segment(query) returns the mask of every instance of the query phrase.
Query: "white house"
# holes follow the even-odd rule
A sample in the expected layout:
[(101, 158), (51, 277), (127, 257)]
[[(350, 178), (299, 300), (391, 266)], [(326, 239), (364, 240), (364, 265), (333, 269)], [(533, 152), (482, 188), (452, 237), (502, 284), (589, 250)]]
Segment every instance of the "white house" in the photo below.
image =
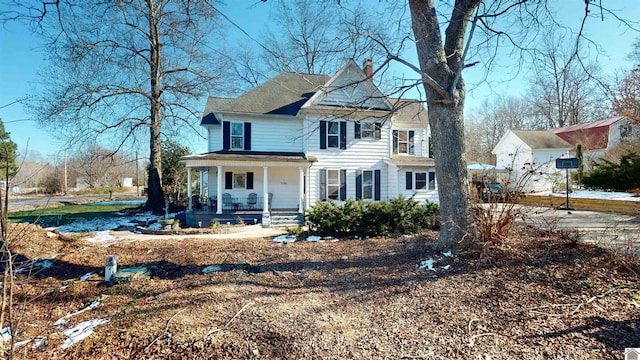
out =
[(639, 133), (637, 128), (626, 116), (619, 116), (591, 122), (577, 124), (549, 130), (570, 144), (574, 147), (578, 144), (582, 144), (582, 148), (585, 160), (585, 165), (590, 166), (593, 162), (601, 160), (607, 151), (611, 150), (626, 141), (637, 141)]
[(419, 101), (387, 98), (372, 82), (372, 63), (367, 61), (363, 70), (351, 59), (333, 76), (284, 72), (234, 99), (209, 97), (201, 122), (208, 132), (208, 153), (185, 156), (181, 161), (186, 165), (190, 180), (192, 170), (198, 171), (201, 177), (207, 177), (207, 188), (201, 187), (199, 197), (209, 199), (203, 208), (198, 209), (190, 201), (186, 221), (191, 224), (225, 216), (248, 215), (260, 220), (265, 226), (278, 222), (279, 214), (302, 214), (317, 202), (331, 199), (339, 203), (349, 198), (370, 201), (383, 201), (400, 196), (413, 196), (420, 201), (437, 201), (434, 161), (429, 152), (430, 135), (426, 111)]
[(499, 141), (492, 151), (496, 158), (496, 167), (509, 170), (509, 186), (515, 187), (520, 191), (527, 192), (551, 190), (555, 180), (564, 176), (564, 170), (555, 169), (555, 158), (568, 157), (574, 146), (549, 131), (530, 131), (508, 130)]

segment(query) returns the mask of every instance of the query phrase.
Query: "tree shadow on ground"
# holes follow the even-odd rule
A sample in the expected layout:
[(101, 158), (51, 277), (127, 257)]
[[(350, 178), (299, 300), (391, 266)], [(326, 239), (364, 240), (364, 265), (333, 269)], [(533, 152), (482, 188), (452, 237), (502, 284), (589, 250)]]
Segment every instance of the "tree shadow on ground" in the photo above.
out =
[(621, 321), (611, 320), (598, 316), (584, 318), (585, 324), (568, 328), (554, 332), (550, 332), (538, 335), (530, 335), (522, 337), (527, 339), (546, 338), (566, 338), (567, 335), (576, 334), (580, 334), (594, 339), (606, 346), (613, 349), (621, 349), (635, 347), (640, 343), (640, 334), (637, 330), (640, 326), (640, 318)]

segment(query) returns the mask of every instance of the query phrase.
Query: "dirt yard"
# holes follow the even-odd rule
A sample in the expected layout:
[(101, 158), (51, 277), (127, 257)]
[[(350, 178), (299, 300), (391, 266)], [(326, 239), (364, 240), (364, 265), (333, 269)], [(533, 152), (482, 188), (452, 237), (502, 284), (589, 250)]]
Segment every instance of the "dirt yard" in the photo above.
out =
[[(490, 359), (606, 359), (623, 358), (624, 347), (640, 347), (640, 289), (638, 285), (639, 261), (590, 245), (578, 244), (570, 234), (544, 234), (532, 229), (519, 228), (517, 237), (483, 255), (473, 251), (450, 257), (431, 251), (436, 232), (410, 237), (277, 244), (270, 239), (170, 239), (121, 242), (107, 247), (82, 240), (63, 239), (32, 225), (16, 227), (11, 233), (20, 241), (11, 247), (23, 266), (25, 261), (55, 256), (50, 264), (31, 267), (15, 277), (13, 326), (16, 342), (33, 339), (15, 350), (15, 357), (29, 359)], [(152, 278), (108, 287), (102, 280), (106, 255), (117, 254), (119, 266), (147, 265)], [(89, 336), (65, 350), (60, 347), (68, 337), (62, 332), (86, 320), (104, 319)], [(98, 274), (82, 282), (78, 279), (91, 271)], [(67, 323), (59, 328), (53, 325), (66, 316)], [(221, 271), (202, 273), (211, 264)], [(433, 271), (425, 261), (434, 258)]]

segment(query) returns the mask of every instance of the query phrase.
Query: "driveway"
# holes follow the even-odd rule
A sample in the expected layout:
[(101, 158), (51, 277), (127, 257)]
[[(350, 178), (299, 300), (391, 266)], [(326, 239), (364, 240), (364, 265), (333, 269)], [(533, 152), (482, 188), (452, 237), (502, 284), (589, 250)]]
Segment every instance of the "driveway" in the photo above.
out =
[(527, 224), (543, 229), (550, 230), (556, 229), (560, 230), (575, 231), (580, 234), (580, 239), (585, 242), (599, 245), (622, 253), (640, 255), (640, 223), (635, 216), (616, 213), (609, 213), (581, 210), (559, 210), (545, 207), (523, 206), (522, 209), (524, 214), (523, 219)]

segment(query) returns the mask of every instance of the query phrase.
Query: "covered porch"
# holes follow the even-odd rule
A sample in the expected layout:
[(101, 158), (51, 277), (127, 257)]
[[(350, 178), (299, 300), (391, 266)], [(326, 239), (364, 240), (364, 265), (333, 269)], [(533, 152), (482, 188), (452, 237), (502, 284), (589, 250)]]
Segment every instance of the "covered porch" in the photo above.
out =
[[(187, 226), (196, 227), (207, 227), (214, 218), (220, 223), (235, 222), (240, 216), (245, 223), (260, 223), (264, 226), (272, 226), (272, 214), (291, 214), (303, 216), (309, 205), (306, 192), (309, 167), (313, 163), (302, 154), (241, 152), (222, 151), (183, 157), (181, 161), (186, 165), (188, 177), (188, 204), (186, 214)], [(193, 195), (194, 170), (199, 178), (199, 194)]]

